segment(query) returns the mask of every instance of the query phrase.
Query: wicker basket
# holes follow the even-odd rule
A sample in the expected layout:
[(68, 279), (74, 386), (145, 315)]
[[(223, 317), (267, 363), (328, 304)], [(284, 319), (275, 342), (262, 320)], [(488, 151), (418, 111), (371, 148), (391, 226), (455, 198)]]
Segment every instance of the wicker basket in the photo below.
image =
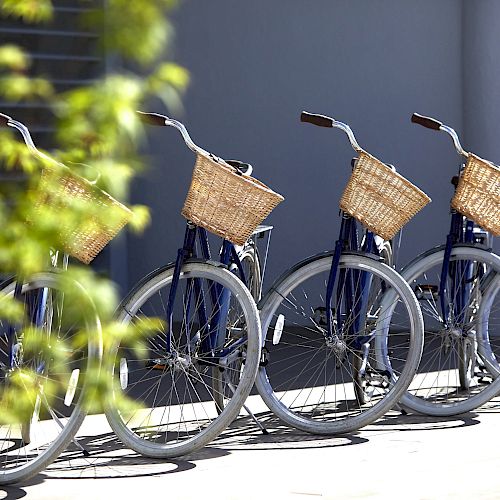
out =
[(284, 198), (253, 177), (240, 175), (230, 166), (221, 160), (216, 161), (208, 156), (198, 154), (196, 160), (190, 187), (181, 213), (185, 218), (215, 234), (224, 238), (238, 245), (243, 245), (255, 229)]
[(344, 211), (358, 220), (370, 230), (387, 240), (392, 239), (399, 230), (420, 210), (431, 201), (429, 197), (406, 179), (365, 151), (361, 151), (357, 160), (350, 179), (340, 201), (340, 208)]
[(90, 263), (96, 256), (117, 234), (127, 223), (132, 217), (132, 213), (129, 209), (85, 179), (73, 173), (69, 169), (55, 170), (47, 168), (42, 172), (36, 205), (38, 211), (47, 210), (52, 215), (56, 215), (73, 201), (78, 203), (83, 213), (94, 213), (98, 210), (99, 216), (92, 215), (84, 220), (68, 222), (65, 218), (61, 226), (59, 236), (62, 248), (65, 252), (86, 264)]
[(500, 168), (470, 153), (468, 159), (459, 181), (456, 191), (451, 203), (452, 207), (459, 212), (475, 222), (493, 235), (500, 236)]

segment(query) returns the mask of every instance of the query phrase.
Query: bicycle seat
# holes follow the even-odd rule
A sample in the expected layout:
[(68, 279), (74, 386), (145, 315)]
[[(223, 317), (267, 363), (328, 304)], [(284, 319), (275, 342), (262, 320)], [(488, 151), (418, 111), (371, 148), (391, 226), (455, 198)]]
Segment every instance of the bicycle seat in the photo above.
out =
[(240, 174), (246, 175), (247, 173), (248, 172), (252, 170), (252, 166), (250, 164), (235, 160), (225, 160), (225, 162), (238, 170)]

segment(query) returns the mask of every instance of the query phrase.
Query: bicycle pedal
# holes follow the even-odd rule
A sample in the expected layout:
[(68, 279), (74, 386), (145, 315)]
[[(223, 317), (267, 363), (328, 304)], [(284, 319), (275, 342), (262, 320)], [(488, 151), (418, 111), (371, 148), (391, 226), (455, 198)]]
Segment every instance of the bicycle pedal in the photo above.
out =
[(146, 363), (146, 368), (153, 370), (155, 370), (164, 371), (168, 369), (169, 365), (166, 363), (162, 362), (159, 360), (152, 360)]
[(434, 300), (438, 299), (439, 295), (439, 291), (438, 286), (429, 284), (418, 284), (414, 290), (415, 295), (418, 300)]

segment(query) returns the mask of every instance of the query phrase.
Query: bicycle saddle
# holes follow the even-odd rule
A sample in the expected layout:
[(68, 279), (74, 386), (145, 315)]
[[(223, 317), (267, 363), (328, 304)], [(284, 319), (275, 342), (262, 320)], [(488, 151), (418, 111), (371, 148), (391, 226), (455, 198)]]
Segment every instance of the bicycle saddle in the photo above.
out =
[(225, 160), (225, 162), (238, 170), (240, 174), (246, 175), (249, 170), (251, 171), (252, 170), (252, 166), (250, 164), (235, 160)]

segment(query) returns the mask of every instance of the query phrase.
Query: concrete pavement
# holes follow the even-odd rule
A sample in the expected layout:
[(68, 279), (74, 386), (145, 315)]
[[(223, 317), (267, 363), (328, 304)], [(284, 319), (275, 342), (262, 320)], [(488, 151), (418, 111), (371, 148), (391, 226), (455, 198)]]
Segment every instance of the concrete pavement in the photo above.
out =
[(154, 460), (144, 458), (123, 448), (113, 435), (102, 416), (89, 416), (79, 434), (93, 455), (82, 459), (78, 453), (67, 452), (47, 470), (25, 484), (0, 488), (0, 499), (58, 500), (119, 499), (252, 499), (318, 498), (431, 499), (500, 499), (500, 432), (500, 399), (473, 413), (451, 418), (434, 418), (392, 413), (380, 421), (352, 435), (339, 437), (324, 437), (308, 435), (285, 427), (268, 414), (260, 414), (271, 433), (264, 437), (247, 418), (240, 419), (222, 437), (203, 450), (178, 460)]

